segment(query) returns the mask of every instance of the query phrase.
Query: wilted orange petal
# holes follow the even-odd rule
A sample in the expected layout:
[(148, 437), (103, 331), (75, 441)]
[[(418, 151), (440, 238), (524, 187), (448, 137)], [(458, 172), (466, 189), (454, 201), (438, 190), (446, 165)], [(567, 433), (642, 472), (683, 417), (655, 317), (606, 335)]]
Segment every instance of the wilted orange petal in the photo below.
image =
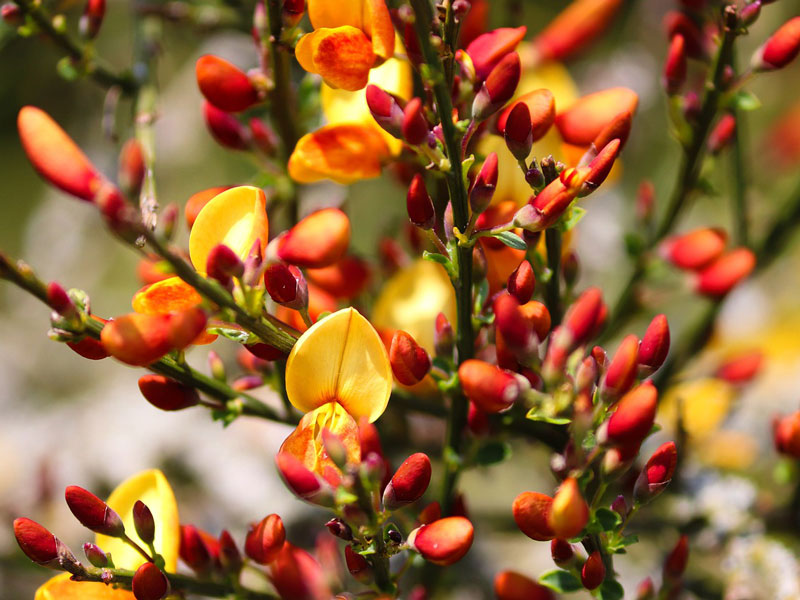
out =
[(583, 97), (577, 101), (567, 110), (558, 114), (556, 118), (556, 125), (564, 140), (569, 143), (584, 146), (591, 144), (601, 131), (621, 113), (635, 111), (638, 104), (638, 95), (632, 90), (622, 87), (617, 87), (600, 91)]
[(381, 162), (390, 156), (390, 150), (382, 136), (371, 126), (360, 124), (340, 124), (326, 126), (304, 136), (298, 142), (289, 160), (288, 167), (290, 176), (296, 181), (302, 183), (312, 183), (326, 178), (342, 184), (348, 184), (359, 180), (379, 177), (381, 170)]
[(297, 46), (296, 56), (301, 65), (306, 71), (319, 74), (330, 86), (351, 91), (360, 90), (367, 85), (369, 72), (375, 62), (376, 57), (371, 42), (364, 32), (354, 27), (348, 25), (332, 29), (322, 28), (303, 36)]
[(350, 237), (350, 223), (346, 214), (337, 208), (327, 208), (315, 212), (304, 218), (280, 238), (278, 249), (278, 255), (281, 260), (298, 266), (312, 268), (320, 268), (332, 265), (341, 258), (349, 245)]
[(64, 191), (86, 201), (92, 201), (104, 180), (82, 151), (55, 121), (46, 113), (40, 109), (32, 106), (25, 106), (19, 111), (17, 124), (22, 145), (29, 159), (39, 174), (49, 182)]

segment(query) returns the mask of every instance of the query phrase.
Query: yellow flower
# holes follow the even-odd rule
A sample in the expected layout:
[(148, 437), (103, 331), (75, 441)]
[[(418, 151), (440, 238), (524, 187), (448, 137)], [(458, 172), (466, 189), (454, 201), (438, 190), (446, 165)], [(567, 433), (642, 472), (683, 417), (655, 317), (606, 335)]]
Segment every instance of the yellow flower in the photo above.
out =
[[(137, 500), (144, 502), (152, 512), (156, 526), (154, 544), (156, 551), (164, 557), (166, 572), (176, 572), (180, 537), (178, 510), (172, 489), (160, 470), (148, 470), (133, 476), (119, 485), (108, 498), (107, 504), (123, 518), (127, 535), (142, 547), (146, 547), (136, 534), (133, 522), (132, 509)], [(36, 591), (35, 600), (133, 600), (134, 596), (131, 591), (115, 589), (102, 583), (70, 581), (70, 574), (66, 573), (51, 578)], [(116, 567), (131, 570), (137, 569), (145, 560), (141, 555), (118, 539), (97, 534), (95, 543), (107, 553), (111, 553)]]
[(286, 367), (286, 392), (292, 404), (306, 414), (296, 429), (282, 445), (281, 452), (289, 452), (301, 461), (310, 470), (320, 474), (333, 482), (338, 478), (338, 471), (328, 457), (322, 442), (322, 430), (326, 429), (340, 437), (345, 446), (349, 460), (356, 463), (361, 459), (357, 422), (363, 418), (373, 423), (385, 410), (392, 389), (392, 373), (386, 349), (372, 325), (352, 307), (338, 311), (318, 321), (299, 338), (288, 357)]

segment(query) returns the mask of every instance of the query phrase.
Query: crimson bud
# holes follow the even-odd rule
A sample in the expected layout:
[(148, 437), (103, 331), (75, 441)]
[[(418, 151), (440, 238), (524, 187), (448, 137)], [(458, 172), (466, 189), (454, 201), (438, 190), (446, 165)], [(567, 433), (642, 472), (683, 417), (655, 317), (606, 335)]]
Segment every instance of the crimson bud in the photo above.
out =
[(514, 52), (505, 56), (491, 71), (475, 98), (472, 107), (473, 118), (478, 121), (484, 120), (499, 110), (512, 98), (519, 82), (521, 71), (521, 64), (519, 55)]
[(755, 255), (749, 248), (741, 247), (724, 254), (699, 273), (695, 288), (698, 293), (717, 298), (724, 296), (751, 273), (757, 261)]
[(486, 158), (471, 188), (469, 197), (471, 210), (472, 208), (473, 213), (479, 214), (486, 210), (490, 204), (496, 188), (498, 177), (498, 158), (496, 153), (492, 152)]
[(688, 561), (689, 548), (688, 545), (688, 536), (684, 534), (679, 539), (674, 548), (666, 558), (663, 569), (664, 578), (673, 581), (680, 579), (686, 568)]
[(518, 495), (513, 502), (512, 511), (514, 519), (519, 529), (527, 536), (536, 541), (546, 541), (552, 539), (555, 535), (549, 522), (549, 518), (553, 500), (550, 496), (536, 492), (527, 491)]
[(132, 580), (132, 589), (134, 597), (138, 600), (160, 600), (168, 594), (169, 590), (169, 581), (162, 571), (153, 563), (148, 562), (144, 562), (136, 571)]
[(407, 543), (418, 552), (428, 561), (441, 566), (448, 566), (460, 560), (468, 551), (472, 544), (474, 533), (473, 527), (470, 521), (464, 517), (454, 516), (437, 520), (427, 525), (423, 525), (409, 533)]
[(427, 142), (430, 129), (428, 122), (424, 115), (422, 100), (417, 97), (413, 97), (406, 105), (403, 116), (402, 127), (401, 126), (403, 138), (409, 145), (417, 146)]
[(629, 390), (636, 379), (639, 347), (639, 341), (636, 335), (628, 335), (622, 341), (607, 370), (603, 381), (602, 392), (604, 398), (613, 401)]
[(244, 264), (239, 257), (231, 248), (226, 245), (221, 243), (213, 247), (209, 253), (207, 258), (206, 269), (208, 276), (224, 284), (228, 282), (231, 277), (241, 278), (244, 273)]
[(606, 426), (599, 436), (604, 441), (619, 445), (637, 445), (649, 434), (654, 422), (656, 410), (658, 393), (655, 387), (649, 382), (645, 382), (624, 395), (617, 405), (615, 411), (607, 422)]
[(246, 537), (244, 549), (247, 556), (259, 563), (265, 565), (270, 563), (277, 557), (285, 542), (285, 529), (281, 518), (276, 514), (271, 514), (258, 523), (250, 526)]
[(664, 491), (671, 480), (677, 463), (677, 451), (675, 443), (671, 441), (660, 446), (648, 460), (645, 466), (637, 478), (634, 489), (634, 497), (637, 502), (644, 503), (648, 502)]
[(177, 411), (197, 405), (201, 401), (196, 389), (178, 382), (163, 375), (149, 374), (141, 377), (138, 382), (140, 391), (147, 401), (157, 408), (167, 411)]
[(133, 517), (134, 527), (138, 536), (144, 543), (149, 545), (153, 543), (155, 534), (155, 523), (152, 513), (147, 505), (140, 500), (136, 500), (132, 511)]
[(666, 359), (669, 350), (670, 342), (670, 335), (669, 326), (665, 314), (658, 314), (650, 323), (640, 343), (638, 353), (638, 361), (640, 369), (644, 374), (649, 374), (660, 368)]
[(396, 138), (401, 138), (404, 118), (404, 112), (395, 97), (377, 86), (371, 84), (367, 86), (365, 91), (367, 104), (372, 115), (375, 120), (383, 129)]
[(425, 185), (423, 176), (417, 173), (412, 180), (407, 193), (407, 210), (410, 221), (415, 225), (425, 230), (433, 228), (435, 220), (435, 212), (433, 203), (428, 193)]
[(392, 511), (418, 500), (425, 492), (430, 482), (431, 474), (431, 465), (429, 457), (423, 453), (415, 453), (406, 459), (395, 473), (383, 493), (383, 504), (386, 509)]
[(589, 555), (581, 570), (581, 581), (586, 589), (592, 590), (600, 586), (604, 579), (606, 572), (600, 552), (596, 550)]
[(509, 409), (517, 399), (521, 392), (520, 384), (514, 375), (488, 363), (475, 359), (468, 359), (459, 366), (458, 374), (462, 389), (465, 395), (480, 408), (488, 413), (497, 413)]
[(785, 23), (770, 37), (762, 47), (757, 50), (752, 59), (752, 64), (755, 69), (764, 71), (779, 69), (790, 63), (800, 52), (800, 16), (796, 16)]
[(206, 100), (220, 110), (231, 113), (243, 111), (260, 101), (258, 92), (245, 73), (229, 62), (217, 56), (211, 55), (203, 55), (196, 61), (196, 77), (199, 88)]
[(533, 134), (531, 116), (528, 106), (523, 102), (517, 102), (512, 108), (506, 119), (504, 126), (504, 139), (509, 150), (517, 160), (525, 161), (531, 152), (533, 141)]
[(395, 377), (401, 384), (409, 386), (419, 383), (427, 374), (431, 367), (430, 358), (425, 350), (408, 333), (398, 330), (393, 335), (389, 352), (390, 363)]
[(663, 82), (668, 94), (671, 95), (677, 94), (684, 83), (686, 79), (687, 69), (687, 61), (684, 37), (677, 33), (671, 40), (665, 63), (663, 77)]
[(248, 135), (247, 131), (237, 119), (230, 114), (218, 108), (206, 100), (203, 105), (203, 113), (205, 122), (212, 136), (221, 146), (234, 150), (246, 150), (249, 146)]
[(110, 508), (107, 504), (91, 493), (78, 486), (68, 486), (65, 491), (65, 498), (70, 510), (82, 525), (94, 532), (113, 537), (122, 537), (125, 532), (122, 520), (117, 513)]
[(523, 305), (530, 301), (535, 288), (535, 277), (533, 269), (530, 263), (527, 259), (523, 259), (517, 267), (511, 274), (508, 279), (507, 286), (508, 291), (519, 303)]
[(59, 541), (52, 533), (36, 522), (27, 518), (16, 518), (13, 523), (14, 534), (18, 544), (27, 557), (37, 564), (56, 567), (59, 556)]

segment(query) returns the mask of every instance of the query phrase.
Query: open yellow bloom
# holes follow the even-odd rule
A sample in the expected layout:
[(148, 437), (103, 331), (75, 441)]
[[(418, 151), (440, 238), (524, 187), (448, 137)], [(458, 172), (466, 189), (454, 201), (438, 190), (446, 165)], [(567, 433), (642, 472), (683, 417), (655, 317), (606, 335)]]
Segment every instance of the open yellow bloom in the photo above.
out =
[(281, 451), (290, 452), (309, 469), (331, 480), (338, 475), (322, 444), (322, 430), (326, 429), (340, 437), (347, 450), (348, 458), (355, 463), (360, 460), (357, 421), (363, 417), (373, 423), (385, 410), (391, 391), (393, 378), (387, 352), (378, 334), (369, 322), (353, 308), (345, 308), (320, 320), (305, 332), (293, 347), (286, 364), (286, 392), (292, 404), (306, 414), (296, 429), (283, 444)]
[[(144, 502), (152, 512), (156, 526), (154, 544), (156, 551), (164, 557), (166, 571), (175, 572), (177, 568), (180, 535), (178, 509), (172, 489), (160, 470), (148, 470), (132, 476), (119, 485), (108, 498), (107, 503), (123, 520), (127, 535), (142, 547), (147, 547), (137, 535), (133, 522), (132, 509), (137, 500)], [(133, 600), (133, 593), (127, 590), (114, 589), (102, 583), (71, 581), (68, 572), (50, 579), (37, 590), (34, 600)], [(95, 543), (107, 553), (111, 553), (117, 567), (135, 571), (145, 560), (141, 555), (118, 539), (97, 534)]]
[(366, 87), (370, 70), (392, 56), (394, 52), (395, 34), (388, 9), (384, 0), (341, 0), (335, 3), (328, 0), (309, 0), (307, 9), (314, 31), (303, 36), (297, 45), (295, 52), (299, 63), (306, 71), (319, 74), (330, 86), (352, 91)]

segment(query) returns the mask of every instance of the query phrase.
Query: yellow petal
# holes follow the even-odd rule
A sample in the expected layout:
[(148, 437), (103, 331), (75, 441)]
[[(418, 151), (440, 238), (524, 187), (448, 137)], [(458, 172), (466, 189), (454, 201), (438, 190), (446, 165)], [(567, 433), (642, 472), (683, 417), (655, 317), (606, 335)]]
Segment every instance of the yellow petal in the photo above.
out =
[(294, 346), (287, 360), (286, 373), (286, 388), (288, 396), (293, 405), (303, 412), (309, 412), (331, 401), (337, 401), (357, 420), (364, 416), (371, 422), (376, 420), (384, 411), (390, 395), (393, 377), (386, 349), (377, 333), (370, 323), (353, 308), (347, 308), (336, 312), (317, 322), (302, 335)]
[(70, 581), (70, 573), (63, 573), (50, 579), (37, 589), (34, 600), (134, 600), (134, 596), (131, 591), (120, 589), (115, 589), (102, 583)]
[(674, 427), (676, 422), (679, 408), (685, 430), (691, 438), (698, 440), (715, 432), (727, 415), (736, 394), (734, 386), (722, 380), (714, 378), (705, 378), (681, 383), (670, 388), (663, 397), (661, 404), (659, 422)]
[(302, 68), (310, 73), (317, 73), (317, 71), (313, 61), (314, 41), (317, 32), (311, 32), (301, 37), (296, 46), (295, 51), (295, 56)]
[(314, 29), (327, 28), (333, 28), (347, 25), (363, 29), (364, 0), (341, 0), (334, 2), (327, 0), (308, 0), (307, 7), (309, 18)]
[(251, 186), (239, 186), (227, 190), (216, 196), (204, 206), (197, 216), (191, 231), (189, 244), (191, 261), (198, 272), (205, 273), (207, 259), (210, 252), (217, 244), (226, 244), (243, 260), (247, 258), (254, 243), (260, 239), (262, 253), (266, 246), (268, 234), (268, 222), (266, 210), (266, 198), (262, 189)]
[(164, 314), (174, 311), (181, 311), (198, 306), (202, 303), (203, 299), (195, 289), (179, 277), (174, 276), (146, 286), (139, 290), (132, 299), (132, 306), (134, 311), (141, 314), (152, 315)]
[(407, 332), (429, 353), (433, 353), (434, 327), (436, 316), (442, 311), (455, 328), (456, 322), (455, 295), (451, 283), (443, 267), (430, 261), (420, 259), (396, 273), (384, 286), (373, 308), (372, 319), (373, 324), (382, 331), (400, 329)]
[[(153, 515), (156, 527), (154, 545), (158, 553), (164, 557), (166, 570), (172, 572), (176, 571), (180, 536), (178, 511), (176, 502), (172, 489), (161, 471), (153, 469), (132, 476), (117, 487), (107, 500), (107, 504), (120, 515), (123, 520), (127, 535), (144, 547), (135, 530), (132, 513), (135, 502), (140, 500), (147, 505)], [(141, 555), (118, 539), (97, 534), (96, 543), (105, 551), (111, 553), (117, 567), (134, 570), (145, 561)]]

